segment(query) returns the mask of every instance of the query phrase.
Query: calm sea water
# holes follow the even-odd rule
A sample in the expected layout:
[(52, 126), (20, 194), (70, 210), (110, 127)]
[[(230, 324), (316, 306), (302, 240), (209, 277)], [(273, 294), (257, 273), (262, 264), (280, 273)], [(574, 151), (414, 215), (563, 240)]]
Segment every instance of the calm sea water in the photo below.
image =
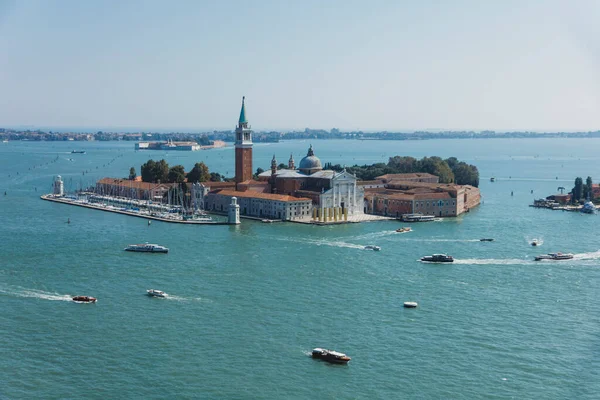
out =
[[(555, 193), (560, 185), (570, 189), (576, 176), (600, 178), (600, 141), (578, 139), (518, 140), (342, 141), (313, 141), (315, 152), (323, 161), (350, 165), (381, 162), (394, 155), (458, 157), (480, 167), (483, 204), (461, 218), (413, 225), (413, 233), (396, 234), (399, 223), (383, 222), (321, 227), (285, 223), (267, 224), (245, 221), (239, 226), (180, 226), (96, 211), (41, 201), (38, 196), (50, 190), (53, 175), (62, 174), (68, 188), (75, 189), (106, 176), (124, 176), (152, 157), (191, 168), (195, 162), (205, 161), (213, 171), (234, 175), (232, 147), (200, 152), (134, 152), (133, 143), (53, 143), (13, 142), (0, 144), (0, 397), (14, 399), (49, 398), (164, 398), (304, 399), (477, 398), (554, 399), (597, 398), (600, 388), (600, 302), (600, 217), (528, 208), (533, 198)], [(307, 152), (308, 140), (255, 145), (254, 167), (268, 168), (273, 153), (284, 163), (292, 152), (297, 163)], [(321, 346), (345, 352), (353, 358), (348, 366), (329, 365), (309, 358), (311, 348)], [(156, 242), (172, 249), (168, 255), (125, 253), (126, 244), (145, 241)], [(563, 262), (532, 262), (534, 254), (557, 251), (574, 252), (575, 259)], [(451, 253), (457, 260), (453, 265), (422, 264), (416, 259), (437, 252)], [(97, 296), (98, 304), (74, 304), (68, 300), (76, 294)], [(147, 288), (160, 288), (173, 296), (169, 299), (147, 298)], [(418, 309), (402, 309), (403, 301), (418, 301)], [(544, 241), (542, 247), (532, 248), (527, 242), (536, 237)], [(361, 249), (370, 243), (383, 247), (378, 253)], [(72, 149), (86, 150), (88, 154), (70, 154)], [(496, 238), (494, 242), (479, 242), (482, 237)]]

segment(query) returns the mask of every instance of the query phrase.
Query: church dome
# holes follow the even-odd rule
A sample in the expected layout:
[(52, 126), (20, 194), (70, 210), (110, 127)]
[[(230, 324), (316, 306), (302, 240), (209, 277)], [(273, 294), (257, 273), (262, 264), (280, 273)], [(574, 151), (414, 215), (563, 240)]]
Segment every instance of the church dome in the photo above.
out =
[(299, 167), (300, 172), (307, 174), (311, 174), (318, 171), (322, 171), (322, 167), (320, 159), (314, 155), (313, 149), (311, 144), (307, 156), (303, 158), (300, 162)]

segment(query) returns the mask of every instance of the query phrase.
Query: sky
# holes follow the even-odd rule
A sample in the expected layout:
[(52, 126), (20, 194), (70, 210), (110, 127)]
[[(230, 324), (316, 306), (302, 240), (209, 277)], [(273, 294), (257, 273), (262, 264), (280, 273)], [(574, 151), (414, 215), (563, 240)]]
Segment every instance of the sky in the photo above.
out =
[(593, 0), (416, 1), (390, 0), (185, 1), (123, 0), (117, 1), (45, 0), (0, 0), (0, 126), (168, 129), (188, 130), (233, 129), (239, 115), (242, 96), (246, 96), (247, 117), (254, 130), (302, 130), (306, 128), (375, 131), (447, 130), (548, 131), (584, 131), (600, 129), (600, 2)]

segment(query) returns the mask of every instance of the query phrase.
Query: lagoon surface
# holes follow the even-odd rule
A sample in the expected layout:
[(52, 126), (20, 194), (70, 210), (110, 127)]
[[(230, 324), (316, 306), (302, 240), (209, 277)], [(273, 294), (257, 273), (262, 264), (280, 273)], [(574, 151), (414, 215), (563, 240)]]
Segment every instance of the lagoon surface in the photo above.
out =
[[(243, 219), (240, 226), (184, 226), (153, 221), (149, 227), (144, 219), (42, 201), (39, 196), (50, 191), (53, 177), (62, 174), (67, 190), (88, 186), (102, 177), (124, 177), (147, 160), (165, 158), (170, 165), (182, 164), (189, 171), (195, 162), (204, 161), (212, 171), (232, 177), (234, 169), (233, 147), (197, 152), (134, 151), (134, 142), (0, 142), (0, 399), (105, 398), (368, 399), (458, 399), (462, 398), (569, 399), (597, 398), (600, 388), (600, 241), (600, 216), (530, 208), (533, 199), (555, 193), (560, 185), (570, 190), (577, 175), (600, 181), (600, 139), (493, 139), (406, 141), (314, 140), (315, 153), (322, 161), (349, 165), (382, 162), (395, 155), (456, 157), (479, 167), (483, 204), (460, 218), (411, 225), (414, 232), (399, 234), (394, 231), (402, 224), (388, 221), (322, 227), (288, 223), (264, 224)], [(285, 164), (292, 152), (297, 164), (307, 151), (309, 140), (254, 145), (254, 168), (268, 169), (273, 154)], [(353, 360), (346, 366), (330, 365), (308, 357), (313, 347), (326, 347), (347, 353)], [(168, 255), (123, 252), (125, 245), (148, 240), (171, 248)], [(533, 262), (533, 255), (559, 251), (575, 253), (575, 259), (561, 262)], [(439, 252), (453, 255), (457, 261), (451, 265), (424, 264), (417, 261), (421, 256)], [(69, 299), (75, 295), (97, 296), (97, 304), (75, 304)], [(168, 299), (150, 298), (144, 294), (152, 287), (173, 295)], [(402, 309), (403, 301), (418, 301), (417, 309)], [(368, 244), (382, 246), (380, 253), (362, 250)], [(544, 243), (535, 249), (527, 243), (535, 237)], [(479, 242), (483, 237), (495, 238), (495, 242)], [(70, 154), (74, 150), (85, 150), (87, 154)]]

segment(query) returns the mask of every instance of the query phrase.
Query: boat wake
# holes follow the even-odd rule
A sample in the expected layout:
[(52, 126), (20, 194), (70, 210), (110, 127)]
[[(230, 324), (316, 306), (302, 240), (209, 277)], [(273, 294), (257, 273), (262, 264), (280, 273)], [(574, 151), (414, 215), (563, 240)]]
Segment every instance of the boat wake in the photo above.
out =
[[(400, 232), (396, 232), (395, 230), (390, 230), (392, 231), (386, 231), (374, 232), (362, 235), (352, 237), (353, 240), (362, 240), (369, 239), (380, 238), (397, 234), (400, 234)], [(401, 233), (406, 233), (407, 232), (403, 232)]]
[(458, 259), (454, 258), (454, 264), (473, 265), (510, 265), (529, 264), (533, 264), (536, 262), (532, 260), (520, 259)]
[(11, 296), (29, 298), (35, 298), (54, 301), (72, 301), (72, 296), (67, 294), (64, 295), (56, 293), (47, 292), (40, 290), (30, 289), (26, 289), (22, 288), (17, 290), (10, 290), (0, 289), (0, 293), (2, 293)]
[(199, 297), (191, 298), (179, 296), (171, 295), (169, 295), (169, 296), (165, 298), (161, 298), (161, 300), (168, 300), (173, 301), (184, 302), (197, 301), (210, 302), (210, 300)]
[(453, 239), (433, 238), (412, 238), (408, 239), (408, 238), (404, 240), (410, 241), (429, 242), (479, 242), (482, 240), (478, 239)]
[[(312, 244), (318, 246), (326, 246), (343, 248), (364, 249), (365, 245), (362, 245), (333, 240), (333, 241), (321, 239), (303, 239), (301, 243), (305, 243)], [(296, 243), (298, 241), (285, 238), (276, 238), (274, 239), (284, 241), (290, 241)], [(352, 238), (357, 240), (358, 238)]]
[(574, 254), (573, 260), (595, 260), (600, 259), (600, 249), (599, 251), (586, 253)]

